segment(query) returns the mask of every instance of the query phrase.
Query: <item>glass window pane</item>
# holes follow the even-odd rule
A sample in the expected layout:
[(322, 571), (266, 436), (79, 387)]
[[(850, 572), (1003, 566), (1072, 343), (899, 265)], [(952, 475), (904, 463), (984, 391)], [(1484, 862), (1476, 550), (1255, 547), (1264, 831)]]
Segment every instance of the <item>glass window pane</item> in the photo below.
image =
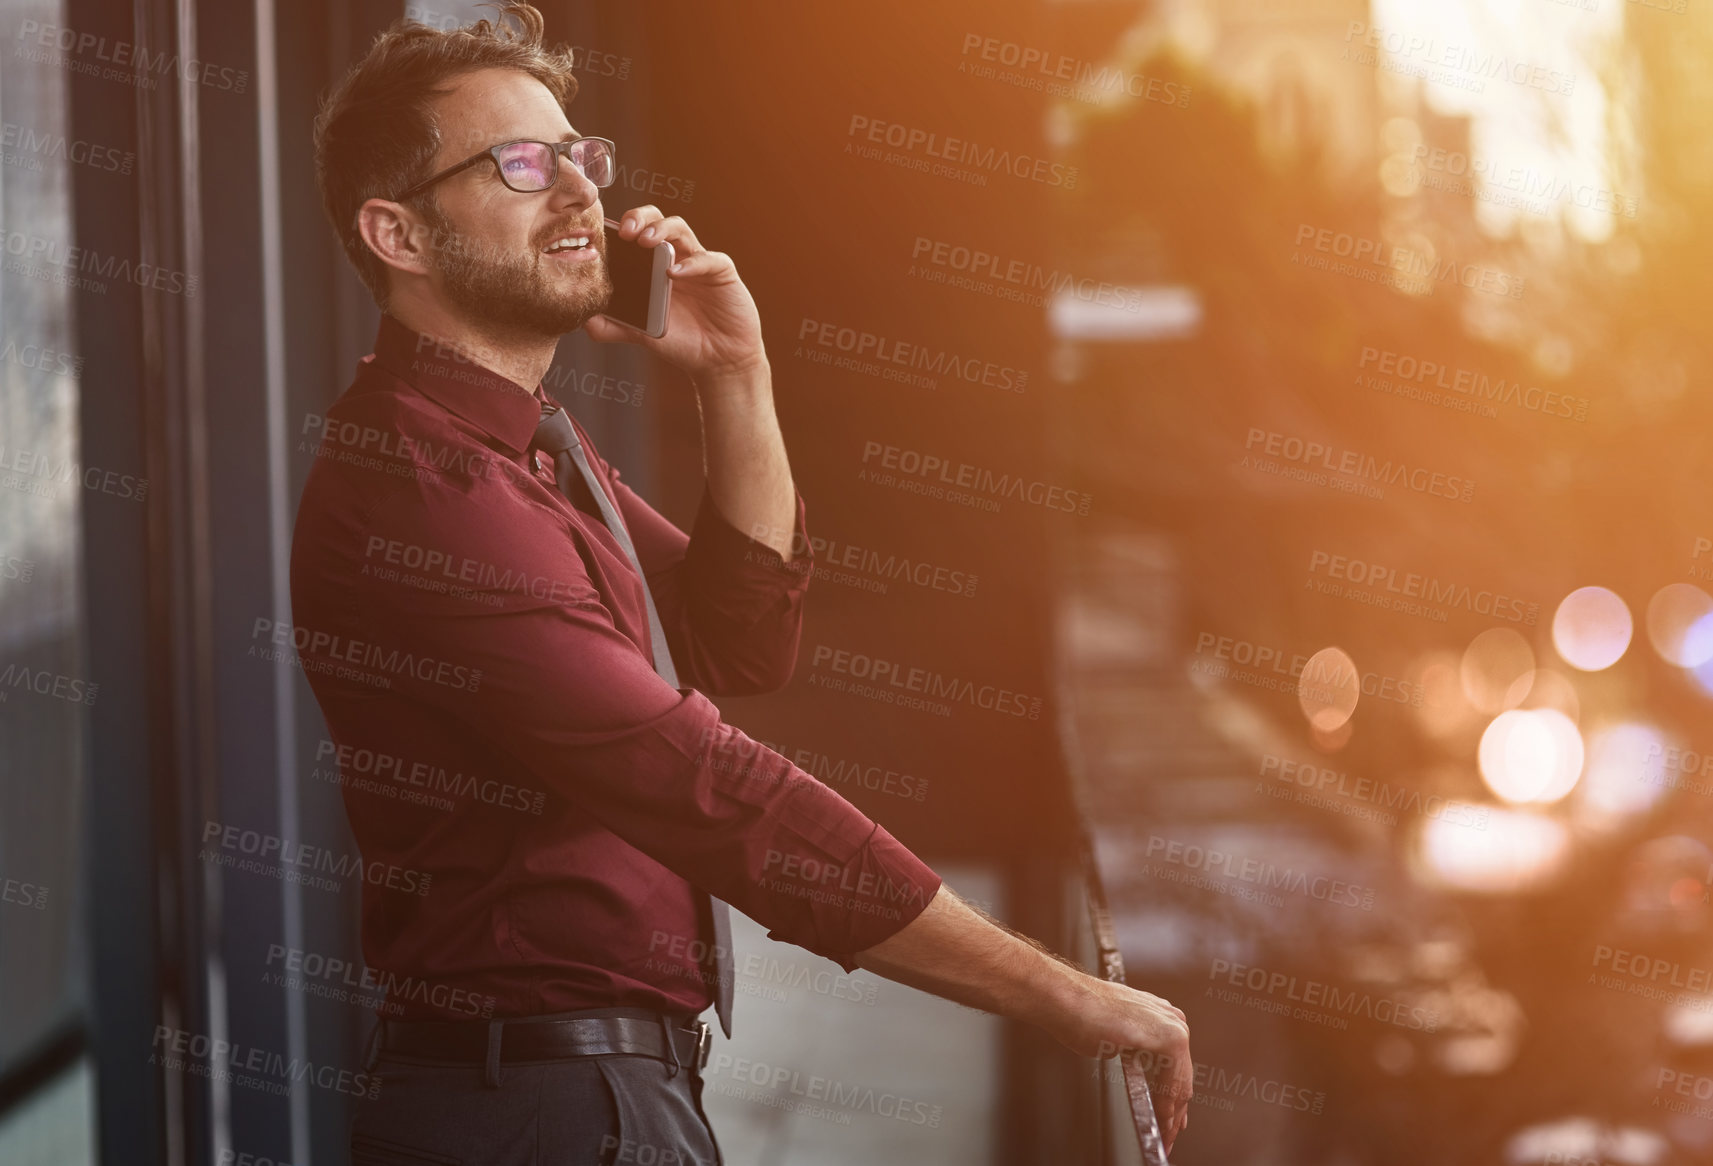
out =
[(74, 292), (61, 281), (66, 254), (73, 244), (71, 184), (103, 179), (89, 161), (100, 156), (101, 143), (78, 143), (68, 138), (68, 77), (49, 31), (64, 24), (59, 4), (35, 0), (0, 0), (0, 31), (7, 59), (0, 73), (0, 363), (0, 1072), (80, 1009), (83, 990), (77, 923), (86, 705), (95, 695), (84, 672), (81, 576), (81, 473), (78, 432), (80, 358), (73, 320)]

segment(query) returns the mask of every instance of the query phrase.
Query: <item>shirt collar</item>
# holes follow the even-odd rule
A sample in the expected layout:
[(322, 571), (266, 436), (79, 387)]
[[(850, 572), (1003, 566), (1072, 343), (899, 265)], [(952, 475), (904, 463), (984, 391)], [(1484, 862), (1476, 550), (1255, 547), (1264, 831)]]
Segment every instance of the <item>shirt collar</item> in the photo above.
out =
[(540, 396), (481, 365), (472, 357), (459, 355), (452, 346), (417, 333), (388, 313), (382, 314), (375, 344), (375, 361), (437, 403), (518, 453), (528, 449), (540, 420)]

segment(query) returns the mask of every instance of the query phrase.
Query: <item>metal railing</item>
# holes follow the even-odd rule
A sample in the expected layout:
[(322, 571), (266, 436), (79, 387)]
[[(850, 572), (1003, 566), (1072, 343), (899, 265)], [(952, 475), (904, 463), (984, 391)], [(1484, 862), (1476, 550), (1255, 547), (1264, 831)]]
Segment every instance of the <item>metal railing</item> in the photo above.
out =
[[(1119, 1055), (1130, 1118), (1135, 1130), (1144, 1166), (1169, 1166), (1164, 1142), (1153, 1106), (1150, 1089), (1139, 1057), (1127, 1056), (1121, 1051)], [(1087, 835), (1085, 822), (1083, 844), (1085, 874), (1090, 918), (1096, 949), (1099, 972), (1105, 980), (1122, 984), (1126, 982), (1122, 956), (1118, 948), (1109, 912), (1103, 882), (1096, 862), (1092, 839)]]

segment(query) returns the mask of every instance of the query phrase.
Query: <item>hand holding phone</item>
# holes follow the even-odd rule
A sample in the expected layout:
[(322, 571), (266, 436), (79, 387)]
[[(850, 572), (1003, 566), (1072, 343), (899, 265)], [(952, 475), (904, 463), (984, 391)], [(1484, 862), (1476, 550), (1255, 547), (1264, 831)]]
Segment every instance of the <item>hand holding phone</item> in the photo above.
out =
[(664, 215), (657, 207), (645, 206), (625, 210), (616, 222), (607, 221), (603, 241), (614, 293), (606, 312), (587, 319), (583, 330), (598, 343), (638, 343), (702, 384), (751, 382), (766, 374), (767, 359), (758, 309), (729, 255), (705, 248), (682, 217)]
[(665, 241), (650, 249), (624, 239), (619, 235), (619, 222), (604, 218), (606, 263), (614, 291), (604, 314), (641, 331), (653, 338), (661, 338), (666, 332), (671, 289), (669, 270), (675, 261), (675, 251), (671, 242)]

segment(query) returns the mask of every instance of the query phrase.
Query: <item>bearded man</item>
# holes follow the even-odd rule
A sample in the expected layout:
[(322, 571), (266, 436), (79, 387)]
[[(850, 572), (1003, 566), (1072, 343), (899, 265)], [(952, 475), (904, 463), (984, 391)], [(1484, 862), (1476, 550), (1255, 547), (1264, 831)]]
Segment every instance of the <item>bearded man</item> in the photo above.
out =
[[(383, 313), (374, 349), (328, 414), (297, 516), (291, 564), (292, 636), (343, 765), (387, 776), (342, 782), (344, 804), (365, 864), (362, 939), (365, 962), (390, 987), (368, 1064), (384, 1084), (353, 1120), (353, 1164), (718, 1163), (719, 1149), (700, 1102), (711, 1006), (729, 1036), (732, 982), (728, 903), (802, 948), (968, 1005), (1041, 1025), (1082, 1056), (1143, 1049), (1174, 1066), (1158, 1103), (1168, 1139), (1184, 1126), (1192, 1075), (1185, 1015), (1157, 996), (1094, 978), (976, 913), (893, 836), (825, 785), (725, 722), (708, 695), (762, 693), (785, 684), (794, 667), (810, 565), (804, 503), (795, 488), (777, 420), (758, 311), (728, 255), (706, 249), (687, 223), (647, 206), (624, 212), (617, 245), (675, 248), (667, 333), (653, 340), (600, 314), (610, 295), (600, 191), (614, 179), (617, 145), (575, 131), (566, 113), (576, 88), (568, 53), (544, 47), (540, 13), (511, 3), (498, 21), (446, 32), (402, 21), (384, 33), (326, 101), (316, 126), (317, 175), (332, 228)], [(689, 375), (700, 407), (706, 489), (688, 535), (636, 496), (542, 384), (562, 335), (580, 327), (596, 340), (637, 342)]]

